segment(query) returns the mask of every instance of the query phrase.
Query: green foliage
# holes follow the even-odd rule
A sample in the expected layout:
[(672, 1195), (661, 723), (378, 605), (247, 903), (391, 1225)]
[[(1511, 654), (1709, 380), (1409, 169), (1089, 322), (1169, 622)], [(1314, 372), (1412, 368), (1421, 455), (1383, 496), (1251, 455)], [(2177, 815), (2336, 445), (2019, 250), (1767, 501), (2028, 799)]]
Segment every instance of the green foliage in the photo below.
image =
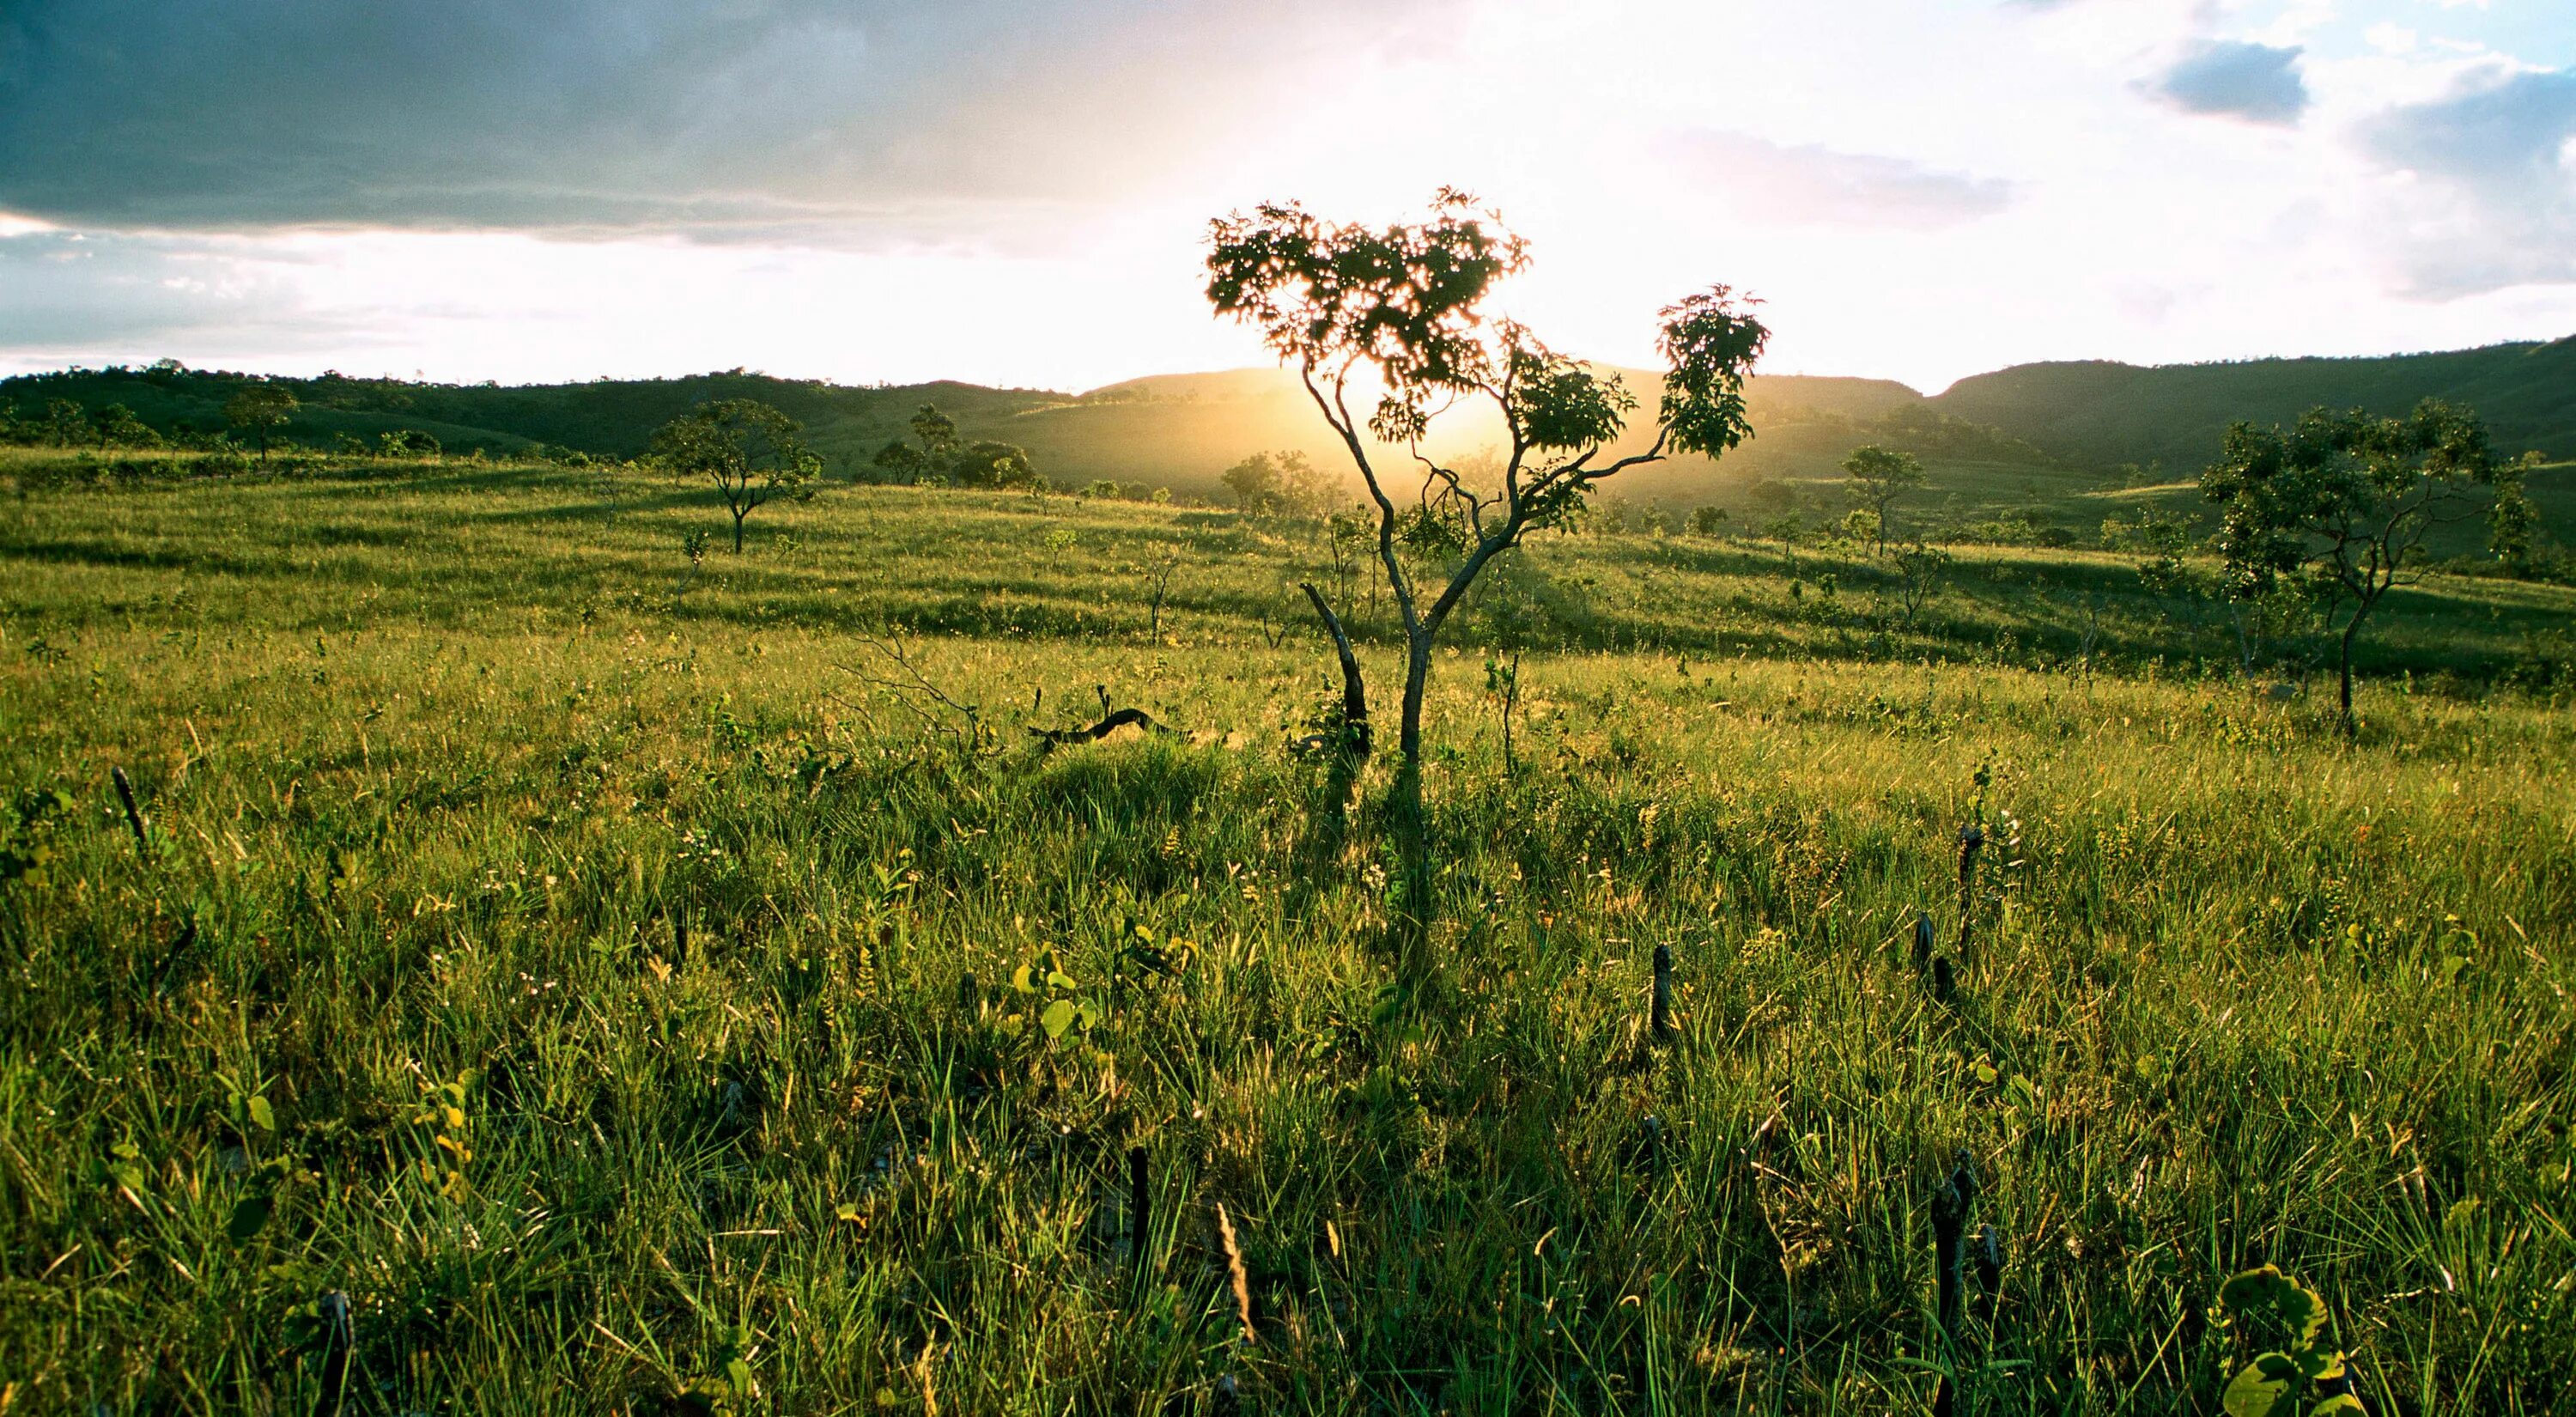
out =
[(224, 403), (223, 414), (229, 427), (253, 437), (263, 462), (268, 457), (274, 435), (292, 419), (299, 407), (299, 402), (292, 390), (281, 383), (263, 382), (250, 383)]
[(2365, 1410), (2351, 1392), (2344, 1354), (2323, 1341), (2329, 1316), (2323, 1298), (2270, 1264), (2235, 1275), (2224, 1287), (2212, 1318), (2221, 1328), (2263, 1330), (2267, 1337), (2280, 1337), (2281, 1347), (2257, 1353), (2228, 1383), (2221, 1399), (2229, 1417), (2322, 1417)]
[(56, 853), (51, 839), (56, 816), (69, 813), (73, 805), (69, 796), (59, 790), (29, 788), (0, 803), (0, 890), (22, 881), (36, 887), (46, 883), (45, 871)]
[[(1637, 401), (1618, 376), (1558, 355), (1518, 321), (1489, 317), (1482, 308), (1496, 281), (1527, 266), (1526, 243), (1464, 191), (1442, 188), (1426, 222), (1378, 227), (1323, 222), (1294, 204), (1269, 204), (1210, 224), (1207, 295), (1217, 312), (1251, 324), (1297, 377), (1351, 458), (1376, 507), (1381, 548), (1400, 540), (1435, 570), (1418, 595), (1413, 572), (1391, 554), (1380, 564), (1408, 646), (1398, 748), (1406, 764), (1420, 765), (1420, 707), (1438, 632), (1490, 561), (1518, 546), (1529, 532), (1570, 526), (1601, 481), (1675, 451), (1716, 457), (1749, 437), (1744, 384), (1769, 334), (1727, 287), (1717, 286), (1663, 309), (1656, 343), (1667, 364), (1653, 445), (1622, 456), (1611, 451)], [(1498, 473), (1480, 478), (1425, 453), (1433, 419), (1466, 401), (1490, 410), (1506, 434)], [(1369, 438), (1402, 447), (1418, 478), (1408, 495), (1366, 450)], [(1364, 421), (1349, 406), (1351, 376), (1364, 367), (1385, 390)]]
[(1876, 546), (1883, 553), (1888, 532), (1890, 509), (1897, 498), (1922, 486), (1925, 479), (1921, 461), (1911, 453), (1897, 452), (1872, 444), (1858, 448), (1843, 462), (1850, 496), (1873, 514)]
[(882, 446), (872, 459), (873, 465), (897, 480), (926, 485), (949, 485), (972, 488), (1038, 488), (1044, 485), (1025, 449), (1013, 444), (990, 440), (961, 441), (954, 422), (932, 405), (923, 404), (908, 425), (917, 444), (895, 439)]
[(2228, 594), (2243, 601), (2264, 598), (2291, 574), (2326, 610), (2349, 606), (2342, 634), (2342, 707), (2347, 732), (2352, 731), (2352, 646), (2363, 624), (2388, 591), (2421, 570), (2426, 540), (2437, 527), (2479, 514), (2479, 489), (2491, 489), (2486, 512), (2508, 545), (2524, 536), (2529, 520), (2516, 469), (2499, 465), (2490, 451), (2486, 431), (2472, 413), (2429, 399), (2403, 419), (2313, 409), (2290, 431), (2231, 425), (2220, 458), (2201, 473), (2202, 494), (2225, 509), (2217, 544), (2226, 569)]
[(677, 475), (706, 478), (716, 486), (733, 519), (733, 550), (742, 551), (744, 521), (752, 510), (782, 494), (802, 501), (809, 498), (821, 464), (803, 441), (801, 425), (778, 410), (746, 399), (713, 401), (664, 426), (654, 437), (654, 457)]
[(103, 450), (120, 447), (146, 448), (158, 446), (162, 440), (150, 427), (137, 418), (132, 409), (121, 403), (115, 403), (100, 409), (93, 420), (97, 446)]
[(1227, 469), (1219, 479), (1238, 504), (1249, 511), (1312, 516), (1321, 516), (1332, 510), (1334, 499), (1331, 483), (1309, 462), (1304, 452), (1288, 449), (1275, 452), (1255, 452)]

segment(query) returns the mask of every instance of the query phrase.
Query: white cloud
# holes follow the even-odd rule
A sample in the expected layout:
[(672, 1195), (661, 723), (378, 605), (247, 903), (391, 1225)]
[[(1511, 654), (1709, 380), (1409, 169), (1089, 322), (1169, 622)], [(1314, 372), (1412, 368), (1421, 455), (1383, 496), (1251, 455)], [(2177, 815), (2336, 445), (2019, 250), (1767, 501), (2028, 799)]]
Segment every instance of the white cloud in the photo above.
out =
[[(677, 91), (637, 80), (651, 53), (597, 52), (614, 31), (518, 10), (464, 47), (521, 41), (502, 75), (561, 75), (550, 95), (529, 99), (475, 77), (456, 100), (440, 72), (318, 92), (283, 83), (226, 122), (222, 152), (262, 124), (302, 125), (320, 142), (208, 231), (157, 171), (93, 171), (84, 215), (0, 216), (0, 365), (138, 360), (528, 379), (745, 367), (856, 380), (934, 377), (1080, 388), (1150, 371), (1259, 361), (1255, 344), (1206, 315), (1196, 241), (1209, 215), (1274, 196), (1372, 220), (1403, 215), (1440, 182), (1462, 182), (1502, 205), (1536, 242), (1537, 267), (1510, 293), (1514, 307), (1565, 348), (1631, 363), (1648, 359), (1654, 309), (1718, 279), (1767, 298), (1776, 369), (1892, 375), (1931, 389), (1976, 370), (2043, 356), (2161, 360), (2419, 348), (2576, 331), (2576, 280), (2547, 257), (2575, 248), (2534, 174), (2566, 175), (2564, 132), (2510, 177), (2463, 157), (2469, 112), (2423, 113), (2535, 68), (2500, 56), (2505, 19), (2384, 0), (2071, 0), (2060, 4), (1854, 0), (1832, 7), (1721, 0), (1417, 0), (1410, 31), (1349, 0), (1323, 18), (1262, 19), (1248, 0), (1191, 9), (1120, 3), (1086, 36), (1072, 0), (970, 0), (916, 23), (966, 40), (869, 36), (901, 7), (818, 8), (818, 0), (741, 0), (741, 25), (808, 18), (740, 51), (781, 65), (721, 63)], [(185, 142), (123, 126), (161, 109), (111, 82), (59, 114), (184, 166)], [(2198, 46), (2235, 46), (2245, 71), (2194, 99), (2232, 122), (2152, 94)], [(895, 51), (918, 70), (896, 93), (850, 96)], [(185, 56), (191, 0), (144, 47)], [(182, 95), (238, 81), (173, 59)], [(299, 0), (327, 31), (373, 12)], [(2379, 24), (2424, 29), (2403, 53), (2368, 40)], [(0, 151), (0, 206), (31, 172)], [(107, 14), (100, 0), (55, 0), (51, 13)], [(54, 261), (87, 228), (93, 259)], [(504, 13), (479, 0), (449, 17)]]

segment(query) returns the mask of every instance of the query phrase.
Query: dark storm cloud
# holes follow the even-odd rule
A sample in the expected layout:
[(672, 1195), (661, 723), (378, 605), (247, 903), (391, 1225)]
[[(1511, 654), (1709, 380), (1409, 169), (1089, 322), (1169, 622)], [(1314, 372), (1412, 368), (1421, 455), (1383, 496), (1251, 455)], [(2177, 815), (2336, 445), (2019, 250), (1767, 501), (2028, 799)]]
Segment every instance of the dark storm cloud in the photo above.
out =
[(1744, 191), (1747, 215), (1792, 223), (1929, 229), (1954, 225), (2001, 212), (2014, 198), (2012, 183), (1936, 170), (1900, 158), (1838, 152), (1819, 146), (1788, 146), (1738, 132), (1698, 130), (1668, 135), (1663, 145), (1680, 181), (1699, 188)]
[(1409, 27), (1430, 27), (1455, 0), (1411, 0), (1392, 7), (1347, 0), (1287, 8), (1246, 0), (1182, 6), (1166, 0), (948, 0), (938, 5), (882, 0), (442, 0), (438, 4), (354, 5), (342, 0), (33, 0), (0, 10), (0, 208), (72, 225), (221, 229), (313, 224), (684, 229), (697, 232), (880, 223), (897, 232), (969, 227), (994, 205), (1103, 202), (1147, 188), (1174, 164), (1198, 160), (1292, 92), (1282, 69), (1405, 39)]
[(2151, 93), (2188, 112), (2233, 117), (2255, 122), (2294, 125), (2309, 106), (2309, 95), (2296, 65), (2302, 50), (2235, 41), (2196, 41), (2151, 87)]
[(2468, 294), (2522, 283), (2576, 281), (2576, 97), (2576, 69), (2479, 76), (2441, 100), (2393, 109), (2363, 127), (2364, 150), (2389, 168), (2413, 174), (2428, 199), (2408, 240), (2407, 271), (2422, 294)]

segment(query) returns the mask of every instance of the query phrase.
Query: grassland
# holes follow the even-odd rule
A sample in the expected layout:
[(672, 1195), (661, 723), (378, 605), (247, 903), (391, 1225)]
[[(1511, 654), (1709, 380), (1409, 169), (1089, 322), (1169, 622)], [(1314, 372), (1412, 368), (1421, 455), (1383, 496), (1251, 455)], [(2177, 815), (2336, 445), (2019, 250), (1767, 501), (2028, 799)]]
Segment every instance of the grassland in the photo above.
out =
[[(2374, 1412), (2567, 1412), (2575, 1382), (2576, 740), (2567, 589), (2446, 577), (2390, 605), (2349, 750), (2309, 700), (2249, 692), (2221, 617), (2147, 596), (2120, 556), (1973, 548), (1909, 622), (1886, 575), (1853, 551), (1647, 536), (1550, 537), (1487, 599), (1434, 682), (1428, 786), (1438, 879), (1429, 971), (1391, 956), (1378, 764), (1352, 797), (1281, 746), (1326, 700), (1325, 656), (1290, 587), (1335, 583), (1330, 547), (1310, 524), (1060, 498), (843, 488), (755, 515), (749, 551), (690, 563), (681, 538), (722, 518), (699, 490), (612, 472), (374, 466), (353, 477), (25, 489), (0, 508), (0, 791), (68, 798), (9, 845), (44, 859), (0, 897), (0, 1410), (313, 1411), (329, 1364), (320, 1300), (349, 1297), (351, 1411), (1920, 1412), (1944, 1369), (1974, 1412), (2210, 1411), (2248, 1339), (2208, 1319), (2226, 1276), (2271, 1261), (2320, 1289)], [(1953, 1346), (1933, 1323), (1929, 1202), (1964, 1148), (2004, 1264)], [(1936, 1000), (1910, 956), (1917, 911), (1956, 934), (1955, 831), (1974, 820), (1992, 835), (1956, 995)], [(1041, 753), (1023, 730), (1088, 720), (1104, 694), (1180, 731)], [(1517, 646), (1524, 690), (1508, 769), (1484, 657)], [(1647, 1036), (1648, 953), (1676, 955), (1679, 1038)], [(1395, 662), (1361, 593), (1362, 655), (1387, 693)], [(1171, 601), (1152, 634), (1144, 568), (1176, 555)], [(1129, 1149), (1147, 1157), (1148, 1225), (1132, 1235)], [(1239, 1253), (1252, 1332), (1240, 1325), (1218, 1207)], [(139, 840), (108, 782), (120, 766), (138, 788)]]

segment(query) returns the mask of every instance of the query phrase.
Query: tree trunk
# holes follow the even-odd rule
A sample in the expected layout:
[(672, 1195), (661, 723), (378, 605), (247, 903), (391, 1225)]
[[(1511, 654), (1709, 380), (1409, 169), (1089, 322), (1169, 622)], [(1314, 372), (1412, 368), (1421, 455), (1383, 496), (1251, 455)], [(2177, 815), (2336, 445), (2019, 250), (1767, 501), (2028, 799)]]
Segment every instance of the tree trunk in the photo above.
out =
[(2340, 725), (2343, 736), (2348, 740), (2357, 740), (2357, 725), (2353, 709), (2353, 654), (2355, 639), (2362, 620), (2362, 612), (2357, 612), (2345, 628), (2341, 638), (2339, 695)]
[(1369, 754), (1372, 744), (1364, 684), (1359, 666), (1344, 626), (1311, 582), (1300, 584), (1324, 624), (1336, 650), (1344, 682), (1343, 711), (1344, 748), (1350, 754), (1364, 758)]
[(733, 549), (736, 554), (740, 554), (743, 548), (743, 526), (747, 510), (736, 510), (733, 515)]
[(1400, 936), (1408, 953), (1418, 952), (1424, 945), (1433, 908), (1426, 813), (1421, 782), (1421, 714), (1431, 666), (1432, 630), (1425, 626), (1408, 632), (1407, 667), (1400, 723), (1399, 758), (1393, 792), (1393, 824), (1402, 874)]
[(1399, 752), (1405, 766), (1418, 770), (1421, 744), (1421, 716), (1431, 666), (1432, 632), (1426, 628), (1409, 632), (1407, 662), (1400, 722)]

